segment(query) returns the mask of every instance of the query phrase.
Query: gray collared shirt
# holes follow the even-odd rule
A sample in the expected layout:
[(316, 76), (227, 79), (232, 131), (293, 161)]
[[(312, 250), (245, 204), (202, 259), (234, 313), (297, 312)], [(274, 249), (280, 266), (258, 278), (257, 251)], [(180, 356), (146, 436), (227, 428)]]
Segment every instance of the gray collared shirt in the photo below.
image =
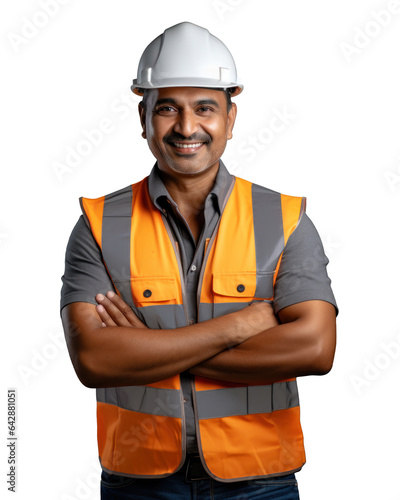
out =
[[(220, 166), (213, 187), (205, 199), (204, 214), (204, 225), (197, 244), (186, 221), (180, 212), (178, 207), (159, 176), (157, 164), (154, 166), (148, 180), (149, 194), (154, 205), (161, 211), (179, 246), (184, 274), (184, 284), (186, 292), (189, 324), (197, 323), (197, 290), (200, 272), (202, 265), (206, 240), (210, 238), (220, 218), (225, 199), (234, 180), (220, 159)], [(187, 372), (183, 372), (181, 378), (184, 400), (186, 427), (187, 451), (194, 454), (197, 449), (191, 386), (193, 377)]]

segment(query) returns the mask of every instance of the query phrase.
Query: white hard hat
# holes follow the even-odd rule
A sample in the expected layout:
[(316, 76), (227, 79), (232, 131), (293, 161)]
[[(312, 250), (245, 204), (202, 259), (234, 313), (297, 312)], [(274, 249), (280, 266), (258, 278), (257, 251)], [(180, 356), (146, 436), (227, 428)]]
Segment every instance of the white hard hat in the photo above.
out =
[(243, 89), (243, 85), (238, 82), (235, 63), (231, 54), (226, 46), (206, 29), (189, 22), (182, 22), (167, 29), (147, 46), (141, 57), (138, 68), (137, 77), (133, 82), (131, 89), (136, 95), (143, 95), (143, 89), (152, 89), (170, 87), (194, 87), (221, 88), (233, 88), (232, 95), (238, 95)]

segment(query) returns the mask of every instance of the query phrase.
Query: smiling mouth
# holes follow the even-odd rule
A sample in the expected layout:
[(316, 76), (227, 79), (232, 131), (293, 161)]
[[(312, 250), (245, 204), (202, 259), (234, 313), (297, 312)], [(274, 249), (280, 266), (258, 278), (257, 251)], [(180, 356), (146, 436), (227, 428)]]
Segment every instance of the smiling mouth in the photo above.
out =
[(186, 142), (170, 142), (173, 147), (182, 151), (191, 152), (193, 152), (201, 148), (205, 143), (203, 142), (188, 143)]

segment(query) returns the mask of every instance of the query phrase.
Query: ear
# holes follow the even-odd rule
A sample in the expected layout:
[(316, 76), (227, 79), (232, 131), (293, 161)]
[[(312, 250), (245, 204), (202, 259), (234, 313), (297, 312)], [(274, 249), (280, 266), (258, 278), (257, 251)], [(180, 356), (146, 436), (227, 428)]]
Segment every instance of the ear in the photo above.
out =
[(227, 125), (227, 140), (230, 140), (233, 136), (233, 129), (235, 122), (237, 114), (237, 107), (235, 103), (232, 103), (232, 106), (228, 114)]
[(143, 132), (142, 131), (142, 135), (145, 139), (146, 135), (146, 112), (141, 102), (140, 102), (138, 106), (138, 110), (140, 118), (140, 120)]

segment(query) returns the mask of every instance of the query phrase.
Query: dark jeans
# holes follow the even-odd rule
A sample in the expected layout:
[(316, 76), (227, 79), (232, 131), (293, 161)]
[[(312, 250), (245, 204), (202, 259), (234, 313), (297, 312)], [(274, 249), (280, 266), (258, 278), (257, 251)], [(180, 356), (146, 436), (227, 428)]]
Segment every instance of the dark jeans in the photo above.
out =
[(243, 481), (232, 483), (224, 483), (209, 479), (205, 479), (189, 482), (185, 482), (185, 473), (181, 471), (162, 479), (140, 479), (130, 478), (109, 474), (103, 471), (101, 478), (101, 500), (129, 500), (133, 499), (170, 500), (299, 500), (297, 482), (294, 474), (266, 479)]

